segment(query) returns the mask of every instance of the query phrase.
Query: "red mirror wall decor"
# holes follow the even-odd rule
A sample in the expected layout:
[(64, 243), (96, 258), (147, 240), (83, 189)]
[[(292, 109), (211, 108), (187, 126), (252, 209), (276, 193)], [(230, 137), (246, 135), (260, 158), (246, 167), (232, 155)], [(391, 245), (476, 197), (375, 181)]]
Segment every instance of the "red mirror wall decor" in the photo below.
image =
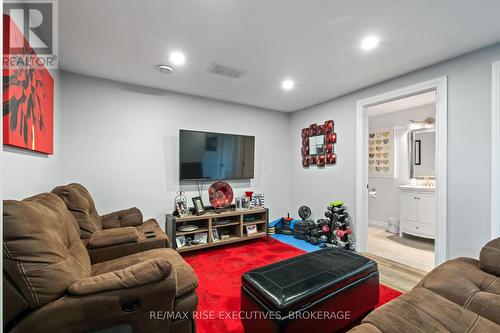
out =
[(336, 164), (336, 155), (334, 149), (334, 145), (336, 142), (337, 136), (334, 130), (334, 124), (333, 120), (327, 120), (323, 125), (312, 124), (307, 128), (302, 129), (302, 145), (301, 150), (303, 167), (308, 167), (311, 165), (316, 165), (319, 167), (323, 167), (327, 164)]

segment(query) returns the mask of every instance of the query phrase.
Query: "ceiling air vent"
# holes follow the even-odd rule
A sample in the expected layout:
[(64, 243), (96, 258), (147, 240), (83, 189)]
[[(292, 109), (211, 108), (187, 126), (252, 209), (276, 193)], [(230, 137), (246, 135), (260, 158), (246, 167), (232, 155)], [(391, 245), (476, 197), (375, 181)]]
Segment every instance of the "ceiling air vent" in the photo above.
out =
[(209, 67), (207, 70), (207, 72), (216, 74), (231, 78), (239, 78), (246, 74), (246, 71), (242, 70), (235, 69), (230, 67), (213, 62)]

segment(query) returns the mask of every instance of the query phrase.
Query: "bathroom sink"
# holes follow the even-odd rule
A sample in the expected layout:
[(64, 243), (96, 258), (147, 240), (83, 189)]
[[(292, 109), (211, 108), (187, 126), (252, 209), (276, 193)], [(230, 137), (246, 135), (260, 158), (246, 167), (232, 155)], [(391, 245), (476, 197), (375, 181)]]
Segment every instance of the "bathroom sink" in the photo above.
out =
[(405, 190), (425, 191), (433, 192), (437, 189), (435, 187), (431, 187), (418, 185), (413, 185), (409, 184), (407, 185), (403, 185), (399, 186), (400, 189)]

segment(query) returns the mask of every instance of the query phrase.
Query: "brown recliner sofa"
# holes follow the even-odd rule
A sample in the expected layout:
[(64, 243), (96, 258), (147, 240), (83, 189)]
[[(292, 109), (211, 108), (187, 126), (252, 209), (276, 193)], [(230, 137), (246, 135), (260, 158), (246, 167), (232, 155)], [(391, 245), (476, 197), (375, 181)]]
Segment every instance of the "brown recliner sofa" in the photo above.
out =
[(51, 192), (61, 197), (77, 221), (81, 231), (81, 237), (90, 255), (92, 264), (156, 248), (170, 247), (169, 239), (153, 218), (143, 222), (142, 212), (135, 207), (100, 216), (97, 211), (92, 197), (86, 188), (82, 184), (74, 183), (54, 188)]
[(448, 261), (437, 267), (432, 271), (413, 289), (409, 292), (375, 310), (362, 320), (362, 324), (352, 329), (349, 333), (376, 333), (437, 332), (500, 332), (500, 237), (486, 244), (481, 251), (479, 261), (471, 258), (459, 258)]
[(20, 201), (8, 200), (3, 203), (3, 229), (4, 233), (3, 254), (3, 330), (14, 333), (61, 332), (117, 331), (136, 332), (164, 332), (187, 333), (195, 332), (193, 313), (198, 305), (195, 290), (198, 282), (194, 272), (175, 250), (165, 248), (152, 250), (92, 265), (87, 251), (79, 236), (79, 228), (74, 218), (60, 198), (53, 193), (45, 193)]

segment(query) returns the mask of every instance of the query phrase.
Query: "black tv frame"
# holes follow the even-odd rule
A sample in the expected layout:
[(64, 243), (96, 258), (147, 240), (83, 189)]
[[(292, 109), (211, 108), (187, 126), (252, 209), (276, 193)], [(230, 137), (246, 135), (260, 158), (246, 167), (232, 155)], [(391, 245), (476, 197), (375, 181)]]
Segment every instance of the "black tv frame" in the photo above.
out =
[[(255, 175), (255, 136), (229, 133), (217, 132), (212, 132), (197, 130), (193, 130), (179, 129), (179, 151), (178, 155), (179, 167), (179, 182), (205, 181), (209, 181), (226, 180), (249, 180), (254, 179)], [(229, 135), (254, 138), (254, 168), (252, 177), (232, 178), (221, 179), (211, 178), (180, 178), (181, 171), (180, 166), (180, 156), (181, 152), (180, 147), (180, 134), (182, 131), (187, 132), (191, 132), (211, 134), (218, 134)]]

